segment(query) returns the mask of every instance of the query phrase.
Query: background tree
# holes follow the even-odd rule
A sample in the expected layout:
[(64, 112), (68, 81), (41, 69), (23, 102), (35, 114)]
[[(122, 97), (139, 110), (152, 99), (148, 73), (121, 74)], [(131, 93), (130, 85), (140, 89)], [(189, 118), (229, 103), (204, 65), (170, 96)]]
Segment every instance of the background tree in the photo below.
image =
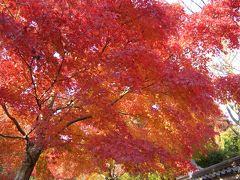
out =
[[(220, 113), (216, 100), (235, 99), (239, 101), (238, 95), (232, 89), (225, 83), (219, 83), (216, 87), (215, 82), (226, 82), (227, 77), (219, 81), (208, 71), (209, 53), (216, 54), (224, 50), (221, 43), (223, 38), (229, 40), (228, 48), (233, 49), (239, 47), (239, 0), (225, 0), (213, 1), (202, 9), (201, 13), (186, 14), (181, 6), (177, 4), (171, 5), (163, 1), (143, 0), (100, 0), (84, 1), (74, 0), (65, 1), (49, 0), (44, 1), (24, 0), (1, 1), (0, 32), (0, 57), (0, 91), (1, 119), (0, 160), (5, 173), (19, 169), (15, 179), (28, 179), (37, 163), (39, 167), (45, 167), (45, 173), (51, 172), (53, 177), (71, 177), (94, 171), (106, 170), (106, 163), (112, 160), (123, 165), (126, 171), (146, 173), (156, 171), (172, 175), (188, 171), (191, 167), (189, 160), (197, 149), (201, 149), (208, 140), (214, 136), (213, 126)], [(215, 93), (224, 91), (229, 93)], [(43, 170), (36, 167), (36, 171)]]
[[(204, 168), (219, 163), (223, 161), (234, 157), (240, 155), (240, 140), (238, 136), (234, 132), (231, 128), (228, 128), (226, 131), (222, 132), (218, 138), (217, 139), (216, 143), (214, 143), (214, 146), (210, 145), (208, 145), (209, 147), (208, 152), (205, 152), (204, 154), (200, 154), (202, 153), (196, 155), (195, 158), (198, 165)], [(239, 127), (238, 129), (236, 125), (235, 127), (232, 127), (237, 131), (239, 131)]]

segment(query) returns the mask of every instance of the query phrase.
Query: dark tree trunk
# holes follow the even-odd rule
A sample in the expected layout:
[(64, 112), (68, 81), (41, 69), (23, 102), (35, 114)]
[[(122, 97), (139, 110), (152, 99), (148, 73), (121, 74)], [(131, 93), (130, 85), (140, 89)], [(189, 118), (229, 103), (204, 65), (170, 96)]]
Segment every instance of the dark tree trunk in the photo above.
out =
[(40, 155), (42, 151), (41, 152), (41, 148), (40, 148), (35, 145), (31, 144), (26, 146), (26, 152), (25, 159), (24, 159), (20, 168), (16, 175), (15, 180), (29, 180), (33, 170)]

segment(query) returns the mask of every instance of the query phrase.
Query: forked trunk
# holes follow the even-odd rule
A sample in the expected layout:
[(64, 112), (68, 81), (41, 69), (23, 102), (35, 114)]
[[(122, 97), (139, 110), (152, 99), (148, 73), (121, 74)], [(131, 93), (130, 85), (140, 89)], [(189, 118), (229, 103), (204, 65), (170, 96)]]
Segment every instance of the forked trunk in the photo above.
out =
[(38, 148), (34, 145), (31, 145), (26, 148), (26, 155), (24, 161), (23, 161), (21, 166), (15, 178), (15, 180), (29, 180), (33, 170), (39, 157), (41, 153), (42, 152), (40, 148)]

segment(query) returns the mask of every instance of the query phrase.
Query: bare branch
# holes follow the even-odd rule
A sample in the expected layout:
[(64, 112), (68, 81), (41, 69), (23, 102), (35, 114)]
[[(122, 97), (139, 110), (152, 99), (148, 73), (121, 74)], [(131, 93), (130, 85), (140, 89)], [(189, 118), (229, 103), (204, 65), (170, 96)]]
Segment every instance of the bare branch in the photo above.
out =
[(230, 127), (231, 129), (235, 134), (236, 135), (239, 137), (240, 137), (240, 133), (232, 127)]
[(207, 4), (203, 1), (205, 0), (201, 0), (201, 2), (205, 5)]
[(1, 105), (5, 113), (12, 121), (15, 125), (19, 132), (24, 136), (26, 136), (26, 134), (22, 128), (21, 127), (17, 120), (18, 119), (16, 119), (9, 113), (5, 104), (3, 104)]
[(183, 0), (181, 0), (181, 3), (192, 13), (194, 13), (191, 8), (189, 8)]
[(8, 135), (0, 134), (0, 137), (6, 138), (17, 139), (25, 139), (22, 137), (18, 136), (14, 136)]
[(227, 105), (226, 109), (227, 108), (228, 113), (233, 121), (238, 125), (239, 125), (239, 121), (234, 117), (229, 107)]
[(192, 2), (196, 5), (201, 9), (203, 8), (197, 3), (193, 0), (190, 1)]
[(234, 133), (236, 136), (240, 137), (240, 133), (235, 129), (233, 128), (231, 123), (228, 121), (227, 122), (230, 128)]

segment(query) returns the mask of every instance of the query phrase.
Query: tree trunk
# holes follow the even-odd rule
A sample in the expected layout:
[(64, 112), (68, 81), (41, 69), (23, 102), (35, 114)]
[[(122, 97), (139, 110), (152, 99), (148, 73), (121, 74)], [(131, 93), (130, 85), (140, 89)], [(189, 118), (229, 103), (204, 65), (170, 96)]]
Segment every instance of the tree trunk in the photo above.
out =
[(30, 144), (32, 145), (27, 145), (26, 149), (26, 153), (25, 158), (23, 161), (21, 166), (15, 178), (15, 180), (29, 180), (33, 170), (40, 155), (42, 151), (40, 147), (39, 149), (36, 145)]

